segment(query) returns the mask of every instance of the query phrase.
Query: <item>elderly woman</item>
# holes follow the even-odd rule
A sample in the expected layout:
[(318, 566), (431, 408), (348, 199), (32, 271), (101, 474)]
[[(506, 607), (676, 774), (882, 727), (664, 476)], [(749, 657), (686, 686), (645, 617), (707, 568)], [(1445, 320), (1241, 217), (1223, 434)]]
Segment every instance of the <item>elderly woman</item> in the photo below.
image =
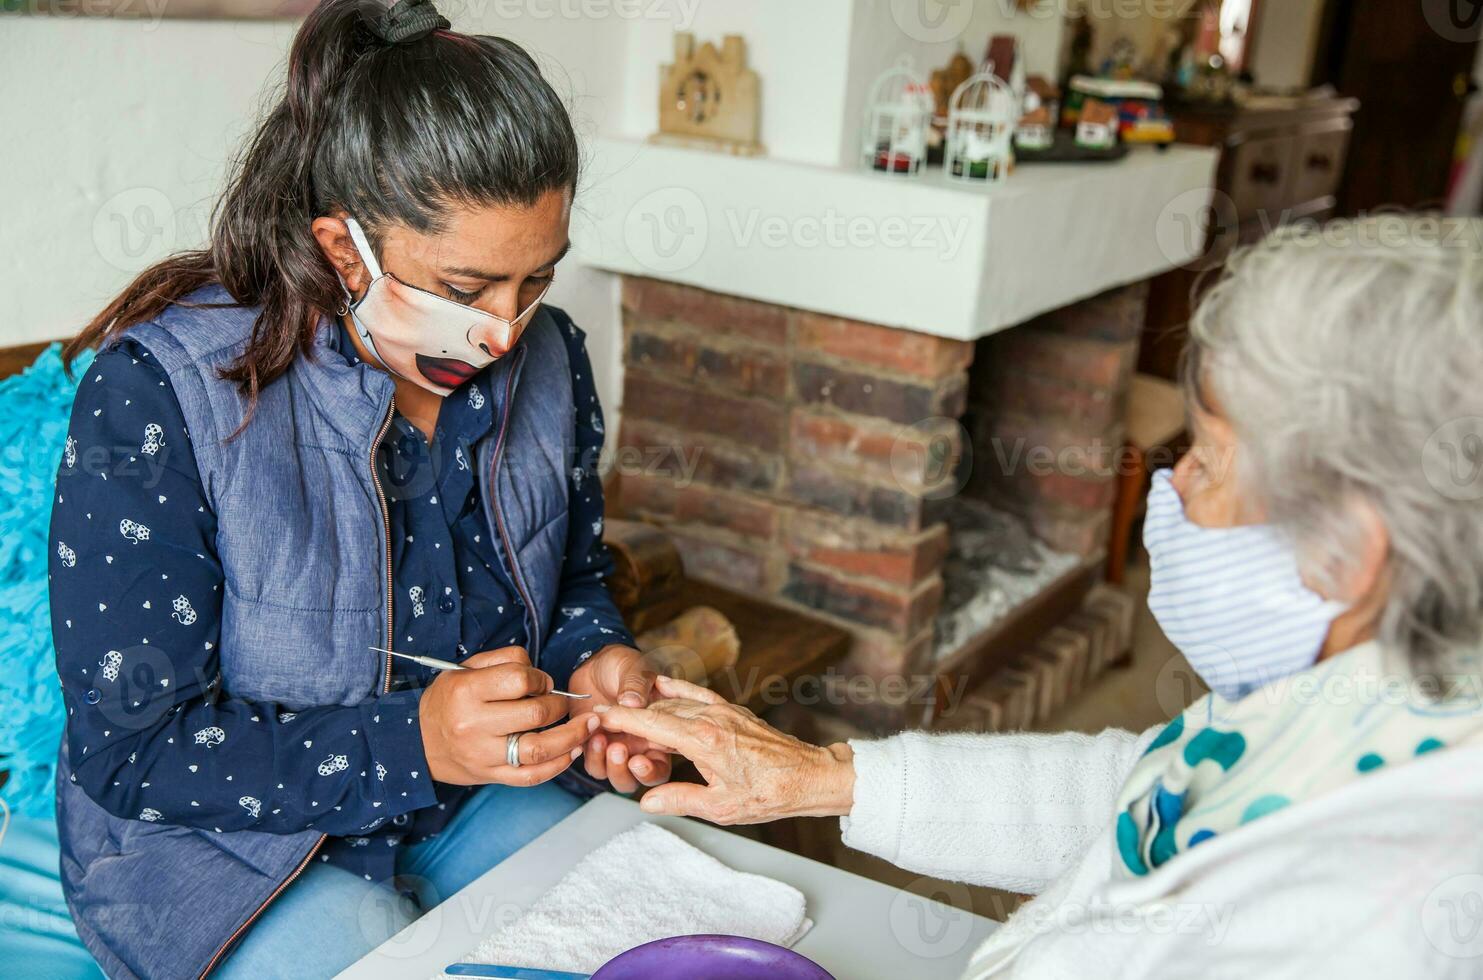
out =
[(798, 815), (841, 816), (845, 843), (921, 874), (1036, 894), (974, 954), (968, 976), (1296, 976), (1322, 965), (1325, 976), (1470, 976), (1483, 967), (1483, 711), (1476, 684), (1483, 619), (1483, 276), (1476, 226), (1455, 230), (1391, 217), (1391, 225), (1338, 224), (1318, 239), (1283, 235), (1236, 256), (1195, 313), (1187, 379), (1195, 446), (1176, 468), (1155, 476), (1144, 534), (1152, 565), (1151, 611), (1213, 691), (1167, 724), (1141, 734), (904, 735), (823, 748), (802, 744), (700, 688), (662, 679), (663, 700), (646, 708), (600, 707), (607, 730), (649, 738), (693, 758), (708, 784), (655, 787), (643, 797), (644, 810), (745, 824)]

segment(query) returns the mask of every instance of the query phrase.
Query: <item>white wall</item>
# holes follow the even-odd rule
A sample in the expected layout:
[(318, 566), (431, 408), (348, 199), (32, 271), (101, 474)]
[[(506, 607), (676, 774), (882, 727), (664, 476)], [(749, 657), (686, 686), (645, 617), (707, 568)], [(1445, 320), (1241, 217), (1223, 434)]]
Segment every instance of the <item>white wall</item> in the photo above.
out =
[[(700, 42), (720, 42), (725, 34), (741, 34), (748, 42), (748, 64), (760, 76), (762, 99), (761, 140), (774, 158), (827, 165), (837, 165), (847, 81), (847, 60), (851, 0), (732, 0), (728, 2), (697, 4), (688, 28)], [(657, 130), (660, 66), (672, 63), (674, 24), (661, 20), (635, 20), (627, 50), (626, 92), (621, 127), (615, 135), (641, 139)]]
[(698, 39), (719, 41), (725, 33), (741, 33), (748, 41), (750, 66), (762, 77), (762, 139), (770, 157), (787, 161), (854, 168), (858, 154), (858, 133), (865, 99), (873, 79), (907, 55), (923, 77), (946, 64), (960, 46), (976, 62), (982, 57), (992, 34), (1015, 33), (1021, 38), (1029, 71), (1054, 76), (1063, 24), (1049, 3), (1031, 12), (1017, 10), (1012, 0), (735, 0), (728, 3), (696, 4), (689, 17), (636, 20), (629, 39), (624, 115), (614, 134), (639, 140), (657, 129), (658, 66), (671, 61), (673, 28), (682, 20)]
[[(5, 174), (0, 250), (8, 258), (0, 278), (0, 347), (62, 337), (74, 333), (138, 271), (174, 251), (204, 244), (210, 208), (222, 184), (227, 161), (251, 126), (263, 97), (279, 83), (295, 22), (8, 18), (0, 32), (0, 60), (11, 79), (26, 79), (26, 95), (0, 101), (0, 173)], [(571, 103), (577, 129), (590, 139), (611, 115), (624, 54), (601, 29), (626, 31), (626, 24), (572, 23), (562, 18), (505, 20), (490, 6), (479, 19), (461, 18), (459, 27), (508, 34), (533, 50)], [(616, 408), (619, 389), (616, 285), (611, 275), (567, 263), (551, 295), (586, 328), (604, 403)]]
[[(265, 94), (278, 85), (295, 22), (7, 17), (0, 32), (0, 62), (17, 95), (0, 102), (0, 171), (4, 176), (0, 247), (8, 259), (0, 278), (0, 346), (63, 337), (76, 331), (138, 271), (173, 251), (201, 246), (228, 160), (253, 122)], [(532, 50), (570, 105), (580, 136), (642, 139), (656, 128), (659, 66), (671, 60), (673, 31), (689, 30), (705, 41), (733, 32), (744, 35), (763, 85), (762, 138), (775, 159), (825, 166), (856, 167), (859, 119), (870, 82), (905, 53), (925, 72), (945, 63), (960, 44), (977, 60), (991, 34), (1010, 31), (1021, 35), (1030, 71), (1053, 73), (1061, 35), (1059, 18), (1015, 12), (1013, 0), (941, 4), (930, 0), (574, 0), (446, 0), (441, 5), (458, 29), (508, 35)], [(614, 415), (622, 385), (617, 290), (613, 276), (582, 266), (579, 254), (562, 270), (552, 294), (586, 328), (604, 400)], [(581, 187), (574, 222), (595, 221), (605, 196), (596, 174)]]
[(1283, 0), (1263, 3), (1258, 11), (1259, 22), (1256, 27), (1254, 56), (1247, 67), (1260, 85), (1277, 88), (1297, 88), (1307, 86), (1311, 75), (1324, 4), (1321, 0)]
[[(1116, 43), (1125, 38), (1135, 46), (1140, 64), (1148, 60), (1157, 48), (1163, 36), (1196, 5), (1197, 0), (1145, 0), (1135, 3), (1086, 0), (1075, 0), (1073, 9), (1084, 12), (1092, 20), (1094, 43), (1088, 59), (1095, 70), (1110, 56)], [(1288, 0), (1275, 0), (1282, 4)]]
[(857, 0), (852, 5), (853, 18), (839, 163), (854, 167), (860, 154), (859, 128), (869, 90), (875, 79), (904, 56), (910, 57), (916, 70), (926, 79), (932, 70), (943, 67), (960, 47), (976, 65), (984, 56), (989, 39), (995, 34), (1016, 34), (1020, 39), (1028, 73), (1055, 78), (1063, 27), (1058, 3), (1042, 3), (1027, 11), (1017, 9), (1014, 0)]
[(4, 220), (0, 222), (0, 246), (7, 259), (0, 281), (0, 345), (47, 339), (72, 334), (136, 272), (172, 251), (201, 244), (211, 203), (219, 188), (227, 152), (243, 135), (260, 81), (276, 71), (285, 47), (280, 25), (173, 21), (156, 25), (124, 20), (9, 18), (0, 34), (0, 60), (12, 80), (23, 80), (26, 93), (0, 103), (0, 173), (4, 173)]

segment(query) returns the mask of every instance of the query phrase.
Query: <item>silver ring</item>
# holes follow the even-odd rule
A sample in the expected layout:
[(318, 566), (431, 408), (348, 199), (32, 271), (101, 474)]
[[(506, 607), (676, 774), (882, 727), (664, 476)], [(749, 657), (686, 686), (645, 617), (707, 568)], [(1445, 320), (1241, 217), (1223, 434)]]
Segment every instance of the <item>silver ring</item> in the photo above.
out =
[(513, 733), (507, 736), (507, 764), (514, 768), (519, 768), (521, 765), (519, 754), (519, 740), (524, 733)]

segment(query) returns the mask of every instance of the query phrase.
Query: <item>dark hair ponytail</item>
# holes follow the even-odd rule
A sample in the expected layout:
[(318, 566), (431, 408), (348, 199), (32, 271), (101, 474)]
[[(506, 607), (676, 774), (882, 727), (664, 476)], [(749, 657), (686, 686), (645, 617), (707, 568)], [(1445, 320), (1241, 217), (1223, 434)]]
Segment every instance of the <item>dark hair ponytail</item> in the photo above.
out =
[(66, 346), (67, 360), (158, 314), (202, 286), (218, 281), (239, 305), (261, 307), (249, 344), (221, 376), (235, 382), (250, 401), (309, 347), (318, 318), (342, 305), (343, 289), (310, 230), (312, 219), (342, 209), (357, 217), (375, 242), (378, 228), (397, 222), (420, 232), (437, 232), (452, 204), (530, 205), (549, 190), (575, 187), (580, 166), (576, 138), (564, 107), (529, 55), (512, 41), (436, 30), (412, 41), (385, 41), (387, 7), (381, 0), (325, 0), (309, 14), (293, 41), (283, 97), (266, 116), (235, 163), (227, 189), (214, 208), (209, 246), (203, 250), (178, 253), (145, 270)]

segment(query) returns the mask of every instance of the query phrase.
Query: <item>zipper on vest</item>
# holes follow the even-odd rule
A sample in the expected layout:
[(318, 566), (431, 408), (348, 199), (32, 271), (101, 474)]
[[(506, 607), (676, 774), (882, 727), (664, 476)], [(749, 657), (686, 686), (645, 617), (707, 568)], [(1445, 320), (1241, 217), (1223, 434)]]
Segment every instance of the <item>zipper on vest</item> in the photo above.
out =
[[(385, 552), (386, 612), (385, 647), (389, 650), (393, 649), (393, 595), (390, 522), (384, 493), (375, 466), (376, 453), (394, 417), (395, 402), (394, 396), (370, 450), (370, 473), (381, 511)], [(323, 845), (328, 835), (322, 833), (319, 838), (294, 870), (229, 938), (216, 952), (200, 974), (198, 980), (207, 976), (219, 963), (224, 954), (231, 946), (257, 919), (262, 913), (304, 870)], [(383, 692), (389, 691), (393, 657), (389, 654), (385, 658)]]
[(328, 836), (323, 834), (295, 869), (232, 935), (228, 939), (216, 952), (199, 975), (198, 980), (202, 980), (217, 967), (227, 949), (247, 930), (278, 895), (301, 874), (321, 847)]
[(504, 451), (516, 380), (523, 362), (525, 349), (522, 345), (518, 349), (518, 359), (507, 376), (504, 409), (499, 433), (490, 466), (489, 495), (492, 502), (497, 528), (509, 560), (512, 579), (525, 605), (527, 619), (530, 625), (529, 647), (534, 651), (533, 661), (538, 661), (540, 650), (540, 628), (536, 610), (524, 582), (518, 559), (506, 526), (500, 503), (497, 478), (499, 466)]
[[(395, 399), (393, 395), (385, 418), (371, 446), (369, 458), (371, 477), (380, 508), (383, 529), (386, 612), (385, 629), (385, 648), (389, 651), (393, 649), (393, 574), (391, 552), (391, 533), (388, 508), (375, 463), (377, 451), (391, 424), (395, 411)], [(392, 672), (392, 655), (388, 652), (385, 657), (382, 692), (389, 692)]]

